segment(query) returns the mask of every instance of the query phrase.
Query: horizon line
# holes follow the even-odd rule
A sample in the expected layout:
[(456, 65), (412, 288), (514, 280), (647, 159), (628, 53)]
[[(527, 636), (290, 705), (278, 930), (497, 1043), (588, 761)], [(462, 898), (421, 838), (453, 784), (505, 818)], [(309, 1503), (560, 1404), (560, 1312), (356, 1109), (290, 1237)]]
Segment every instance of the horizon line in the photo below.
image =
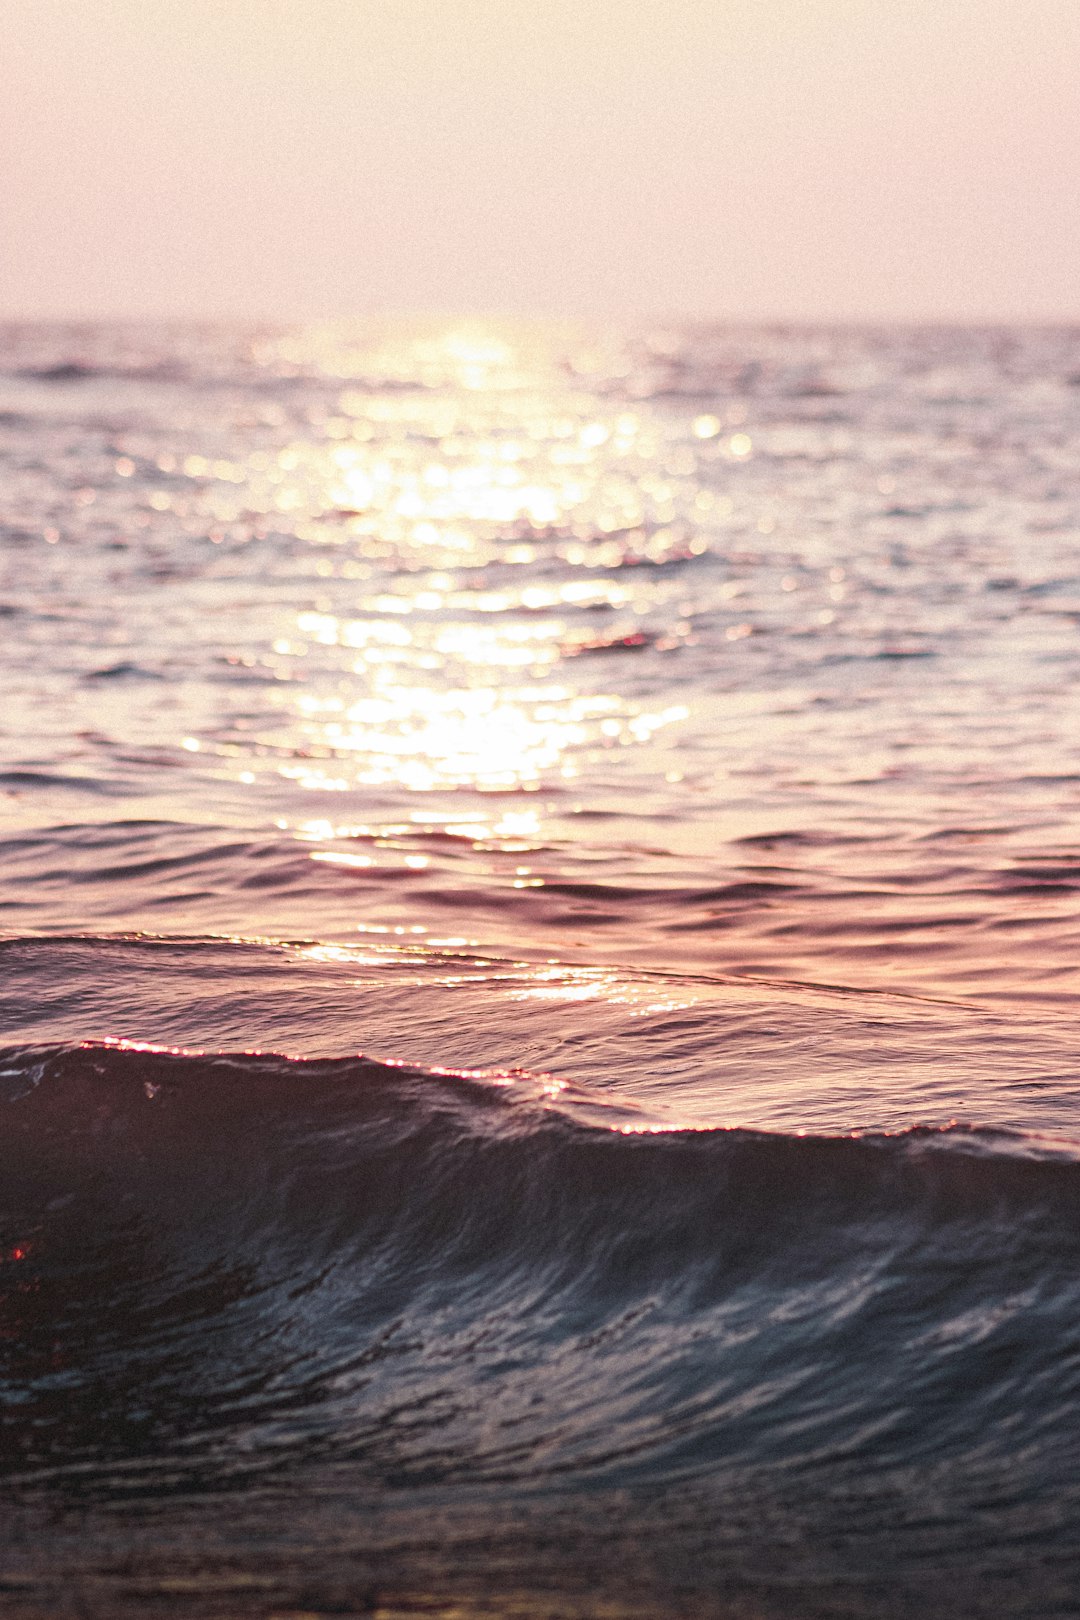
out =
[(912, 314), (886, 313), (821, 313), (766, 311), (752, 313), (663, 311), (650, 312), (574, 313), (491, 309), (406, 307), (359, 311), (311, 312), (261, 311), (256, 313), (184, 310), (143, 311), (135, 313), (106, 310), (0, 310), (0, 326), (66, 325), (163, 326), (176, 325), (321, 327), (391, 324), (470, 323), (528, 327), (639, 328), (645, 327), (752, 328), (952, 328), (1080, 328), (1080, 310), (1069, 313), (943, 312)]

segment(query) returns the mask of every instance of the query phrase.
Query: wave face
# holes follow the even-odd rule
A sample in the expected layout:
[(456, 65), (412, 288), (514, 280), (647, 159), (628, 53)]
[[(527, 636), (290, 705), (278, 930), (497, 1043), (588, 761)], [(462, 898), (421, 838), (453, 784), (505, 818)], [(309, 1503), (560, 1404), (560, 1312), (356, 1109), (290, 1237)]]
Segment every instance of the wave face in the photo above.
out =
[[(3, 1055), (0, 1115), (0, 1490), (34, 1523), (35, 1504), (58, 1501), (103, 1540), (119, 1514), (172, 1551), (171, 1579), (195, 1535), (212, 1537), (217, 1575), (191, 1587), (191, 1611), (266, 1612), (307, 1586), (354, 1592), (358, 1577), (463, 1591), (513, 1566), (518, 1589), (593, 1595), (658, 1612), (754, 1613), (983, 1613), (988, 1592), (1011, 1614), (1061, 1614), (1080, 1571), (1072, 1528), (1080, 1501), (1080, 1161), (1019, 1135), (957, 1129), (832, 1138), (717, 1130), (670, 1132), (582, 1124), (528, 1074), (441, 1072), (369, 1061), (189, 1054), (88, 1045), (10, 1049)], [(235, 1572), (258, 1546), (257, 1518), (290, 1528), (252, 1589)], [(14, 1564), (27, 1592), (49, 1593), (29, 1536)], [(115, 1577), (112, 1604), (148, 1599), (137, 1589)]]

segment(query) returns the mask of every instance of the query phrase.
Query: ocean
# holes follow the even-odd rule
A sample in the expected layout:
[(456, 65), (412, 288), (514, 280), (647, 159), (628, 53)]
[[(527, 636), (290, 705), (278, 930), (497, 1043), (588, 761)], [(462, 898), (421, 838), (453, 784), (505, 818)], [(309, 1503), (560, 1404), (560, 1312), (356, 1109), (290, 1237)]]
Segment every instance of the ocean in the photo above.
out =
[(561, 327), (492, 322), (374, 322), (301, 326), (10, 325), (0, 331), (0, 1613), (15, 1620), (429, 1615), (435, 1619), (1046, 1620), (1080, 1613), (1080, 907), (1080, 330), (1042, 328)]

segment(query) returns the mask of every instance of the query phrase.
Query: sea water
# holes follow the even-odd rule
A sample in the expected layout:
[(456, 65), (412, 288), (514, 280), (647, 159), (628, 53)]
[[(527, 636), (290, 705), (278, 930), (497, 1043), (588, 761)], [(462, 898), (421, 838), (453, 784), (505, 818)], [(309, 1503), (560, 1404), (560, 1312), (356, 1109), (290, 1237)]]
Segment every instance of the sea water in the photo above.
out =
[(20, 326), (0, 330), (0, 862), (0, 1612), (20, 1615), (419, 1613), (441, 1615), (1066, 1616), (1080, 1603), (1080, 1123), (1075, 1064), (1080, 954), (1080, 332), (1048, 329), (565, 329), (450, 322), (287, 328)]

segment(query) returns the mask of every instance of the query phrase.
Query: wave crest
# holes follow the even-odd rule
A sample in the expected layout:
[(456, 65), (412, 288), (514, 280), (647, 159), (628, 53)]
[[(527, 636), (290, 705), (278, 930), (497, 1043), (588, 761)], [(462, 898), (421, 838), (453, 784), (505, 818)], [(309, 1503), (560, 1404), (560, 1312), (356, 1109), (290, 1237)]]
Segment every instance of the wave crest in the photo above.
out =
[(441, 1073), (354, 1059), (302, 1062), (271, 1055), (205, 1056), (91, 1046), (10, 1051), (2, 1063), (0, 1283), (9, 1324), (0, 1345), (9, 1477), (71, 1476), (116, 1492), (279, 1471), (313, 1461), (347, 1463), (374, 1488), (468, 1478), (478, 1485), (577, 1476), (619, 1485), (713, 1475), (752, 1457), (792, 1466), (834, 1454), (876, 1469), (978, 1449), (982, 1467), (995, 1454), (994, 1415), (1026, 1413), (1043, 1476), (1067, 1461), (1060, 1414), (1077, 1410), (1080, 1361), (1063, 1347), (1080, 1311), (1080, 1164), (1001, 1134), (954, 1130), (859, 1138), (782, 1137), (746, 1131), (646, 1132), (584, 1125), (553, 1104), (530, 1076)]

